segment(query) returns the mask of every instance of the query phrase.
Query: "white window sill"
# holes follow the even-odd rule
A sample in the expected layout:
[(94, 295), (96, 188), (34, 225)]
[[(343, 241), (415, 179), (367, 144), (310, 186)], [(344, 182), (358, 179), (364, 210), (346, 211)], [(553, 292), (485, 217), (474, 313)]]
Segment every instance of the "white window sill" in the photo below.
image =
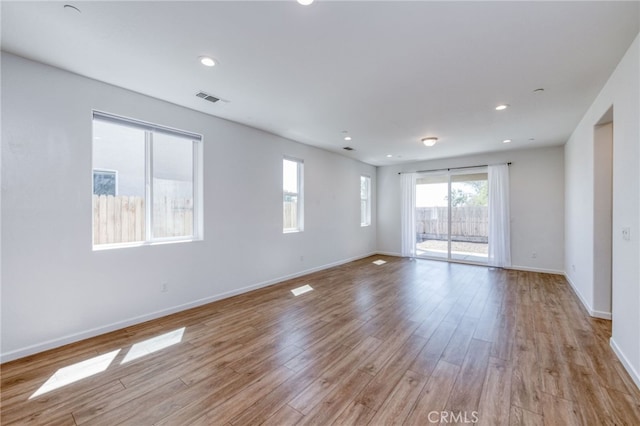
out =
[(202, 241), (204, 240), (200, 238), (196, 238), (191, 237), (187, 238), (166, 239), (154, 241), (148, 241), (129, 243), (120, 243), (106, 244), (94, 245), (92, 248), (93, 251), (102, 251), (107, 250), (128, 248), (137, 247), (150, 246), (170, 244), (181, 243), (185, 243)]

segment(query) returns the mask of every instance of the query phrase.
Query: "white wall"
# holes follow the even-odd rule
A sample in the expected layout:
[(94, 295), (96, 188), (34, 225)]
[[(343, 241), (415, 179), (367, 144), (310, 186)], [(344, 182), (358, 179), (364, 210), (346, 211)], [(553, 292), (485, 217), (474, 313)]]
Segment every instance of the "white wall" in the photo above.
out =
[[(2, 249), (1, 354), (5, 361), (280, 280), (288, 277), (376, 252), (376, 226), (360, 227), (359, 174), (371, 175), (375, 205), (376, 168), (348, 158), (287, 140), (264, 132), (187, 109), (4, 53), (2, 57)], [(92, 252), (91, 233), (91, 109), (101, 110), (204, 135), (204, 238), (202, 242), (171, 244)], [(305, 159), (305, 232), (296, 234), (282, 234), (282, 155)], [(161, 282), (169, 282), (169, 292), (161, 293)]]
[[(399, 255), (401, 251), (400, 184), (398, 172), (405, 172), (512, 162), (510, 169), (511, 228), (512, 262), (513, 268), (536, 271), (563, 273), (564, 223), (564, 163), (562, 146), (536, 149), (518, 150), (481, 155), (426, 161), (416, 163), (382, 167), (378, 168), (378, 250), (385, 253)], [(531, 257), (533, 252), (537, 254), (536, 258)]]
[[(594, 283), (594, 221), (593, 208), (584, 208), (594, 205), (594, 127), (605, 113), (613, 106), (613, 208), (612, 308), (613, 334), (611, 341), (612, 346), (640, 387), (640, 257), (640, 65), (640, 41), (637, 37), (598, 96), (585, 115), (565, 146), (566, 198), (565, 238), (566, 244), (565, 255), (567, 276), (589, 310), (593, 313), (600, 304)], [(622, 227), (631, 227), (631, 241), (622, 240)]]

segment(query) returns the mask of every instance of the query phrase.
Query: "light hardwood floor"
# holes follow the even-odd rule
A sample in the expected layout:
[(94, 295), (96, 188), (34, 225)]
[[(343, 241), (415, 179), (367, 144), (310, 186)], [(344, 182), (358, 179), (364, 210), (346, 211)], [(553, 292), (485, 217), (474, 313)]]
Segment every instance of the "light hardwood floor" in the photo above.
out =
[[(502, 270), (476, 266), (376, 256), (324, 271), (2, 365), (2, 424), (93, 425), (232, 425), (355, 424), (386, 425), (468, 424), (475, 420), (484, 425), (640, 425), (640, 393), (609, 347), (610, 322), (588, 317), (562, 276)], [(289, 291), (307, 283), (315, 290), (296, 297)], [(382, 266), (371, 264), (376, 258), (388, 261)], [(94, 374), (76, 381), (86, 371)]]

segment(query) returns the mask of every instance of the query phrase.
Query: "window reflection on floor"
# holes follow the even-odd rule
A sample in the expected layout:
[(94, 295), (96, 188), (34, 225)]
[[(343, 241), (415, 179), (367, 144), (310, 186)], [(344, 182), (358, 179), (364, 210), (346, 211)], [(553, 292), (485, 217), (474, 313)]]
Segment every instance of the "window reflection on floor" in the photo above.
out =
[(185, 329), (183, 326), (182, 328), (151, 338), (133, 345), (121, 363), (122, 364), (129, 362), (181, 342)]
[(108, 368), (120, 351), (120, 349), (94, 357), (89, 359), (60, 369), (43, 384), (35, 393), (30, 396), (30, 399), (78, 381), (87, 378), (104, 371)]
[[(35, 392), (28, 398), (31, 399), (44, 394), (106, 371), (111, 365), (122, 349), (118, 349), (108, 353), (102, 354), (94, 357), (59, 369)], [(185, 331), (185, 327), (173, 331), (159, 335), (135, 344), (131, 347), (120, 364), (124, 364), (181, 342)]]

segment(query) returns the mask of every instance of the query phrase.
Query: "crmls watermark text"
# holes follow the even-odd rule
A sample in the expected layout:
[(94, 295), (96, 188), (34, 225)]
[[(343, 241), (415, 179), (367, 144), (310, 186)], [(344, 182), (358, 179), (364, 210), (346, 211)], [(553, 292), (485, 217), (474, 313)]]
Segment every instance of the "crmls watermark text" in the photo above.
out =
[(430, 423), (467, 423), (471, 424), (476, 423), (480, 420), (477, 411), (466, 412), (468, 411), (460, 411), (456, 412), (450, 411), (432, 411), (428, 413), (428, 419)]

